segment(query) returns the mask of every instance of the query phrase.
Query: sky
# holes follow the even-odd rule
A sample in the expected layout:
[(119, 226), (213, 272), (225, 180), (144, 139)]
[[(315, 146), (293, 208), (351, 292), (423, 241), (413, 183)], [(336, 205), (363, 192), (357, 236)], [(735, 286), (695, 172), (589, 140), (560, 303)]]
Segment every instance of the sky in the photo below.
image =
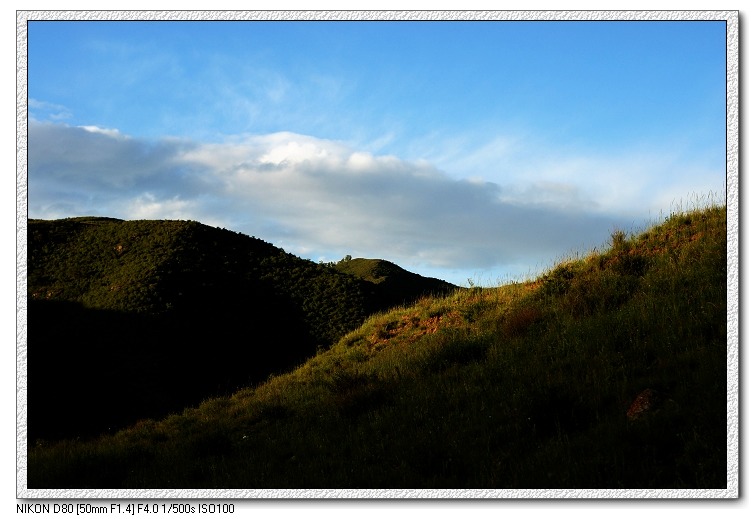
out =
[(462, 285), (489, 285), (532, 277), (565, 258), (606, 247), (614, 230), (636, 231), (658, 221), (660, 216), (700, 198), (723, 200), (726, 183), (726, 24), (721, 21), (431, 21), (244, 22), (30, 21), (28, 25), (28, 217), (44, 219), (94, 215), (131, 219), (189, 219), (257, 237), (313, 261), (336, 261), (346, 256), (388, 259), (409, 270)]

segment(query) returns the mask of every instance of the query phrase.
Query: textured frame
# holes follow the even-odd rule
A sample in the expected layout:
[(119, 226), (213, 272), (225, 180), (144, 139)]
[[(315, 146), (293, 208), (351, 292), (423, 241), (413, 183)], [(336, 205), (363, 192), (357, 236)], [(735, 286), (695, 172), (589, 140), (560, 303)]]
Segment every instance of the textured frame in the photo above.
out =
[[(636, 499), (649, 498), (681, 499), (700, 498), (738, 498), (740, 481), (739, 332), (739, 11), (17, 11), (17, 28), (16, 95), (17, 99), (16, 170), (16, 248), (17, 252), (16, 391), (17, 444), (16, 459), (17, 479), (16, 496), (20, 499), (221, 499), (439, 499), (522, 499), (545, 498), (579, 499), (592, 498)], [(27, 230), (27, 61), (28, 55), (27, 22), (37, 20), (98, 21), (116, 20), (195, 21), (207, 20), (262, 21), (294, 20), (327, 21), (382, 20), (412, 21), (427, 20), (508, 21), (521, 20), (538, 21), (726, 21), (726, 154), (727, 258), (727, 362), (728, 421), (727, 426), (727, 488), (711, 490), (548, 490), (544, 489), (512, 490), (395, 490), (373, 489), (351, 490), (287, 490), (265, 489), (231, 490), (28, 490), (27, 483), (26, 389), (27, 385), (27, 302), (26, 298)]]

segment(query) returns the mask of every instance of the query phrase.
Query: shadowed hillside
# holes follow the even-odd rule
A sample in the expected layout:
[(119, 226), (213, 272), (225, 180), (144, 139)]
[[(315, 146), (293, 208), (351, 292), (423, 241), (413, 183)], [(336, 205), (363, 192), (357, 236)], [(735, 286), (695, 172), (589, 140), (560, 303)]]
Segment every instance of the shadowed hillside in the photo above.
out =
[[(29, 433), (31, 438), (77, 436), (118, 428), (141, 418), (162, 416), (213, 395), (225, 394), (291, 368), (361, 324), (370, 313), (387, 308), (384, 295), (376, 295), (373, 284), (337, 270), (292, 255), (259, 239), (189, 221), (124, 221), (108, 218), (85, 217), (51, 221), (30, 220), (28, 231), (28, 269)], [(416, 299), (411, 287), (402, 293), (400, 287), (391, 296), (409, 300)]]
[(90, 441), (41, 442), (29, 447), (29, 488), (658, 488), (725, 488), (727, 484), (727, 370), (726, 211), (720, 206), (670, 216), (662, 223), (633, 237), (616, 230), (606, 250), (559, 264), (538, 279), (488, 289), (474, 288), (380, 312), (295, 369), (224, 398), (214, 398), (162, 420), (145, 420), (118, 433)]

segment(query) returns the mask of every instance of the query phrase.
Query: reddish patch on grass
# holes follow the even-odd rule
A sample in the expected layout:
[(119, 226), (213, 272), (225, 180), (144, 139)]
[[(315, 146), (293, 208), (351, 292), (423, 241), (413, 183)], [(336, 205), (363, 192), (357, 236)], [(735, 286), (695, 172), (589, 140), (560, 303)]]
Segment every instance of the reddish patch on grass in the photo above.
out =
[(526, 306), (524, 307), (515, 309), (507, 315), (503, 323), (503, 334), (509, 338), (523, 334), (529, 330), (529, 328), (542, 319), (542, 312), (539, 308), (532, 306)]
[(446, 314), (432, 316), (422, 320), (418, 313), (408, 314), (403, 315), (400, 320), (389, 323), (369, 337), (373, 347), (378, 346), (384, 346), (388, 343), (395, 337), (401, 335), (404, 343), (408, 344), (416, 341), (425, 335), (436, 333), (443, 328), (455, 327), (459, 326), (463, 323), (463, 319), (458, 311), (454, 310)]

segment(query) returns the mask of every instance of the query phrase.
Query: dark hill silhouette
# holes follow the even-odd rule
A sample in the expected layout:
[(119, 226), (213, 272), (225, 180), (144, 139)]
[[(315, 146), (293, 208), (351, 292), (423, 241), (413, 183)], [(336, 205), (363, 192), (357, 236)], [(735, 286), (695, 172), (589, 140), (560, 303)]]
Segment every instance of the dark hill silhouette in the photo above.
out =
[(408, 271), (395, 264), (385, 260), (347, 257), (335, 264), (336, 270), (359, 278), (373, 284), (378, 307), (387, 308), (411, 303), (424, 296), (440, 296), (447, 295), (460, 287), (438, 279), (425, 277)]
[(389, 295), (372, 283), (331, 267), (302, 259), (259, 239), (190, 221), (126, 221), (110, 218), (83, 217), (49, 221), (30, 219), (28, 230), (28, 413), (30, 438), (87, 435), (128, 424), (138, 418), (157, 417), (200, 402), (203, 398), (228, 393), (294, 367), (360, 325), (371, 312), (387, 309), (395, 301), (410, 301), (425, 292), (413, 277), (403, 292), (397, 277)]

